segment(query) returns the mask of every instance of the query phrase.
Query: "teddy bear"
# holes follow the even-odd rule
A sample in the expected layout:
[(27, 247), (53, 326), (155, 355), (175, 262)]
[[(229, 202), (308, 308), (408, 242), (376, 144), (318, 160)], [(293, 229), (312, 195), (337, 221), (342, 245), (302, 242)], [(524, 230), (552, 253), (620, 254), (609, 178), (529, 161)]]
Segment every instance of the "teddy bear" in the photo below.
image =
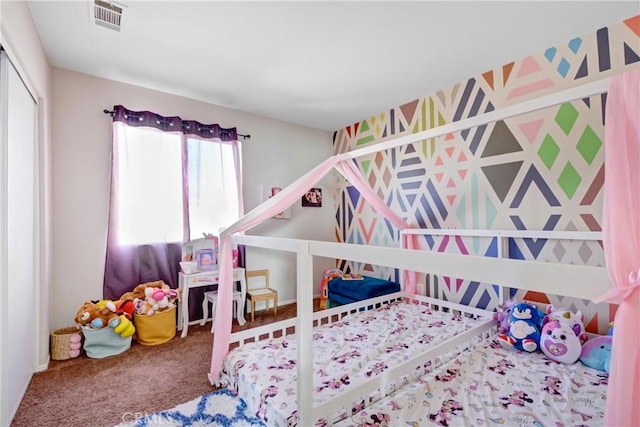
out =
[(119, 317), (116, 313), (105, 306), (100, 307), (95, 303), (91, 301), (86, 301), (77, 312), (75, 318), (76, 323), (82, 326), (89, 326), (95, 329), (99, 329), (113, 324)]
[(105, 299), (101, 302), (86, 301), (78, 311), (75, 317), (75, 322), (81, 326), (90, 327), (94, 329), (100, 329), (106, 327), (114, 328), (114, 332), (124, 338), (134, 335), (135, 328), (132, 322), (123, 314), (116, 313), (110, 306), (114, 303)]

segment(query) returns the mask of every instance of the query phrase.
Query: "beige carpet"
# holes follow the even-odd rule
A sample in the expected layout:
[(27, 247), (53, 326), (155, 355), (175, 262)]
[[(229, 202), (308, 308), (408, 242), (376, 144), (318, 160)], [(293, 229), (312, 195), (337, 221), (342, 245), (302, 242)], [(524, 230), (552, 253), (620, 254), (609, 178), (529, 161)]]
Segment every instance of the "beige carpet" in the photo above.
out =
[[(129, 350), (122, 354), (103, 359), (89, 359), (85, 355), (66, 361), (52, 361), (48, 370), (35, 374), (14, 419), (12, 426), (39, 427), (56, 426), (113, 426), (131, 419), (131, 414), (148, 414), (167, 409), (214, 391), (207, 378), (211, 359), (212, 337), (209, 323), (205, 326), (190, 326), (187, 338), (176, 337), (162, 345), (147, 347), (134, 342)], [(241, 330), (273, 322), (273, 312), (256, 313), (255, 322), (249, 322), (240, 328), (234, 321), (234, 330)], [(279, 307), (277, 321), (295, 316), (295, 305)]]

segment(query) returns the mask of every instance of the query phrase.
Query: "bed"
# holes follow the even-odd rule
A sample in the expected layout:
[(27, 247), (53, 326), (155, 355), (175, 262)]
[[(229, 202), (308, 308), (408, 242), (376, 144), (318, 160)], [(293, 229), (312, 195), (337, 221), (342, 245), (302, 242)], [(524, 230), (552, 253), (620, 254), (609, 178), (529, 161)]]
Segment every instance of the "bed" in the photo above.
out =
[[(487, 345), (497, 329), (491, 312), (424, 296), (409, 296), (403, 291), (313, 313), (308, 322), (300, 320), (313, 310), (305, 307), (305, 300), (299, 300), (298, 318), (232, 334), (231, 342), (238, 345), (226, 356), (216, 384), (236, 391), (247, 404), (248, 410), (262, 419), (269, 426), (300, 425), (398, 425), (394, 423), (376, 424), (369, 418), (374, 408), (381, 417), (410, 422), (415, 414), (401, 411), (386, 414), (382, 409), (402, 399), (410, 401), (429, 375), (446, 376), (451, 364), (467, 363), (467, 359), (491, 360), (491, 351), (504, 352)], [(388, 248), (309, 241), (304, 246), (312, 255), (325, 256), (332, 252), (344, 260), (347, 256), (375, 264), (390, 262), (401, 254), (408, 268), (440, 274), (454, 269), (462, 275), (481, 279), (502, 275), (502, 280), (520, 275), (518, 282), (550, 291), (554, 281), (572, 277), (577, 284), (569, 291), (581, 297), (599, 293), (599, 287), (607, 283), (606, 272), (600, 267), (567, 265), (467, 256), (461, 265), (458, 256), (397, 248)], [(282, 240), (255, 236), (237, 236), (238, 241), (248, 245), (282, 249)], [(431, 391), (435, 400), (453, 394), (464, 395), (467, 384), (463, 382)], [(300, 421), (300, 394), (310, 390), (310, 419)], [(560, 418), (577, 415), (561, 408), (561, 402), (547, 401)], [(502, 396), (482, 394), (488, 391), (476, 386), (478, 400), (489, 402)], [(562, 239), (584, 238), (584, 233), (560, 233)], [(532, 367), (526, 363), (514, 365), (513, 372), (530, 371)], [(564, 386), (570, 383), (563, 372), (554, 374)], [(300, 378), (306, 374), (308, 378), (302, 382), (313, 387), (301, 387)], [(478, 268), (476, 263), (489, 263), (489, 268)], [(459, 234), (474, 234), (469, 230), (458, 230)], [(599, 413), (589, 415), (597, 420), (603, 416)], [(581, 405), (576, 405), (573, 410), (583, 413)], [(314, 327), (298, 335), (306, 325)], [(488, 412), (486, 423), (493, 415)], [(463, 412), (456, 409), (455, 417)], [(301, 285), (297, 291), (305, 292)], [(597, 375), (591, 373), (594, 382)], [(479, 404), (472, 400), (469, 405)]]
[[(218, 383), (222, 364), (228, 356), (230, 338), (241, 346), (258, 339), (275, 339), (289, 328), (295, 331), (295, 383), (296, 403), (290, 414), (297, 416), (297, 425), (305, 426), (355, 422), (349, 418), (339, 421), (340, 415), (349, 415), (353, 402), (360, 402), (354, 413), (363, 415), (362, 408), (370, 414), (371, 408), (390, 403), (384, 398), (392, 392), (402, 397), (423, 380), (420, 371), (437, 368), (425, 375), (442, 375), (448, 367), (436, 368), (441, 363), (473, 365), (478, 360), (494, 361), (488, 334), (480, 341), (463, 333), (414, 354), (407, 354), (402, 362), (392, 366), (381, 375), (373, 375), (361, 381), (343, 382), (339, 392), (323, 401), (316, 399), (314, 327), (323, 322), (313, 312), (313, 257), (323, 257), (397, 268), (403, 272), (403, 298), (413, 297), (416, 289), (410, 278), (412, 272), (439, 275), (453, 275), (461, 279), (542, 293), (576, 297), (586, 300), (596, 300), (612, 288), (606, 268), (599, 266), (587, 266), (425, 252), (413, 249), (410, 243), (405, 247), (398, 248), (290, 239), (279, 239), (238, 234), (280, 211), (295, 201), (308, 189), (311, 181), (319, 179), (335, 167), (354, 185), (379, 213), (389, 216), (391, 223), (403, 229), (409, 226), (400, 219), (388, 215), (388, 209), (365, 184), (351, 160), (361, 155), (388, 149), (466, 129), (576, 99), (581, 99), (607, 91), (609, 80), (602, 79), (438, 127), (333, 157), (322, 163), (221, 233), (221, 306), (216, 315), (216, 328), (209, 379), (213, 385)], [(230, 334), (231, 306), (231, 243), (291, 252), (297, 256), (297, 318), (283, 326), (280, 331), (263, 327), (251, 332), (255, 336)], [(612, 400), (612, 386), (609, 390), (605, 420), (633, 419), (634, 407), (622, 396), (635, 394), (633, 379), (625, 382), (616, 370), (634, 368), (632, 359), (624, 359), (620, 356), (621, 366), (612, 365), (612, 377), (616, 379), (615, 394), (618, 398)], [(632, 303), (638, 300), (640, 279), (629, 274), (629, 288), (625, 288), (620, 279), (612, 296), (621, 297), (617, 315), (623, 314), (637, 324), (638, 314)], [(443, 406), (434, 400), (428, 412), (416, 413), (416, 416), (426, 416), (446, 425), (463, 410)], [(581, 417), (601, 417), (601, 405), (588, 414), (580, 404), (574, 411), (564, 408), (562, 400), (544, 400), (558, 414)], [(605, 379), (585, 371), (572, 373), (587, 381), (601, 379), (590, 394), (601, 397)], [(509, 397), (513, 392), (503, 388), (497, 400), (497, 406), (516, 400), (534, 399), (528, 394)], [(458, 388), (468, 385), (456, 382), (454, 388), (429, 391), (436, 399), (462, 392)], [(552, 374), (566, 387), (557, 390), (561, 393), (569, 393), (568, 387), (578, 386), (565, 380), (564, 373)], [(613, 333), (625, 338), (634, 332), (623, 324)], [(489, 387), (481, 389), (476, 386), (480, 400), (497, 391)], [(630, 271), (635, 274), (638, 265), (625, 265), (620, 277), (625, 278)], [(365, 301), (350, 305), (357, 311), (368, 307)], [(477, 425), (489, 422), (491, 416), (501, 413), (486, 412), (487, 419), (476, 421)], [(377, 425), (362, 419), (355, 419), (361, 425)], [(522, 362), (517, 369), (534, 369)], [(621, 353), (614, 347), (612, 362)], [(555, 283), (566, 284), (559, 293)], [(247, 398), (261, 400), (269, 396), (254, 396)], [(624, 186), (626, 181), (620, 178), (615, 184)], [(285, 393), (294, 393), (292, 384)], [(285, 420), (296, 424), (296, 417)], [(612, 104), (610, 91), (607, 106)], [(548, 386), (558, 387), (556, 380)], [(475, 403), (468, 402), (472, 412)], [(454, 381), (459, 375), (449, 374)], [(460, 358), (451, 360), (458, 352)], [(504, 417), (494, 423), (505, 422)], [(614, 150), (607, 159), (616, 154)]]
[[(344, 309), (335, 309), (319, 313), (318, 319), (326, 319), (325, 323), (319, 322), (313, 332), (313, 363), (314, 403), (321, 403), (339, 394), (343, 387), (366, 382), (371, 378), (385, 373), (389, 367), (398, 365), (447, 341), (455, 343), (447, 353), (439, 354), (434, 363), (439, 364), (458, 354), (489, 331), (495, 329), (495, 322), (489, 312), (421, 297), (408, 298), (400, 292), (360, 304), (352, 304)], [(220, 384), (237, 392), (247, 403), (249, 411), (262, 419), (268, 426), (297, 425), (296, 401), (297, 393), (296, 381), (297, 341), (295, 334), (284, 335), (246, 343), (228, 353), (221, 371)], [(329, 418), (333, 421), (342, 419), (361, 404), (355, 401)], [(413, 374), (407, 375), (397, 384), (387, 384), (387, 388), (394, 388), (417, 377), (421, 373), (417, 370)]]

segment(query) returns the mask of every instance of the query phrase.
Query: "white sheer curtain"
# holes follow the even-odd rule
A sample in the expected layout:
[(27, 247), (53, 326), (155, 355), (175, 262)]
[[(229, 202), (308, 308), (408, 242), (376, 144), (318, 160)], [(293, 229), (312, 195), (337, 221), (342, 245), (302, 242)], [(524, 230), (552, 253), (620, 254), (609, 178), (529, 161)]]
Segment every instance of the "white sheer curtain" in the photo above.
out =
[(189, 198), (188, 202), (189, 208), (190, 240), (201, 237), (204, 232), (217, 234), (220, 228), (227, 227), (240, 217), (240, 204), (236, 169), (235, 164), (235, 149), (233, 145), (221, 143), (214, 144), (189, 136), (187, 140), (188, 162)]
[(131, 127), (121, 124), (115, 129), (118, 134), (118, 184), (117, 189), (119, 202), (118, 217), (117, 242), (122, 245), (134, 245), (171, 242), (181, 242), (183, 237), (183, 202), (181, 133), (163, 132), (150, 128)]

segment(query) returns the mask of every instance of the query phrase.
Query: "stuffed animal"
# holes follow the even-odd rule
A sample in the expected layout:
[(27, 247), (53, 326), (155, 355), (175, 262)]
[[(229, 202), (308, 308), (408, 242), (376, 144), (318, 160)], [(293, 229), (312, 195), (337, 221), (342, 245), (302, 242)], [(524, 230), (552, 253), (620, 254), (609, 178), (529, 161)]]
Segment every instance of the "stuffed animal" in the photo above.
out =
[(135, 313), (139, 315), (145, 315), (149, 316), (154, 314), (157, 312), (167, 310), (175, 307), (177, 301), (179, 304), (180, 296), (180, 290), (172, 289), (167, 285), (163, 283), (161, 287), (145, 287), (143, 297), (139, 298), (135, 298), (132, 302)]
[(75, 318), (76, 323), (85, 326), (89, 326), (94, 329), (100, 329), (106, 327), (114, 328), (114, 332), (125, 338), (133, 335), (135, 328), (130, 320), (124, 314), (118, 315), (115, 311), (115, 305), (112, 301), (104, 300), (97, 303), (90, 301), (85, 302), (78, 311)]
[(344, 274), (342, 270), (335, 268), (329, 268), (331, 269), (326, 269), (323, 273), (323, 278), (330, 280), (334, 278), (343, 276)]
[(82, 344), (81, 339), (81, 334), (79, 333), (75, 333), (74, 335), (73, 333), (69, 339), (70, 343), (69, 345), (70, 347), (69, 354), (70, 358), (74, 358), (79, 356), (81, 352), (81, 348)]
[(612, 342), (613, 336), (605, 335), (607, 336), (598, 336), (589, 340), (583, 345), (581, 354), (579, 358), (582, 363), (589, 367), (609, 373), (610, 369)]
[(128, 300), (132, 301), (136, 299), (136, 298), (143, 299), (145, 298), (145, 289), (150, 287), (153, 288), (162, 288), (163, 286), (167, 286), (164, 282), (160, 280), (160, 281), (147, 282), (142, 284), (137, 285), (132, 291), (124, 293), (119, 300), (124, 301)]
[(509, 300), (500, 304), (497, 312), (493, 313), (493, 319), (499, 321), (498, 332), (501, 334), (506, 335), (509, 330), (509, 317), (511, 313), (513, 307), (517, 304), (517, 300)]
[(582, 349), (582, 343), (579, 337), (581, 330), (580, 325), (575, 323), (571, 326), (569, 322), (561, 322), (557, 320), (550, 320), (543, 326), (539, 342), (542, 352), (550, 359), (561, 363), (570, 364), (575, 363), (580, 356)]
[(141, 299), (137, 298), (132, 302), (134, 303), (135, 313), (139, 315), (145, 315), (150, 316), (154, 314), (155, 312), (154, 308), (152, 303), (146, 301), (146, 299)]
[[(149, 288), (145, 289), (145, 293), (147, 300), (151, 300), (155, 310), (159, 310), (168, 309), (175, 307), (174, 301), (178, 298), (178, 293), (174, 290), (170, 288), (166, 285), (161, 288)], [(157, 309), (155, 306), (157, 304)]]
[(99, 309), (100, 308), (106, 307), (113, 312), (115, 312), (118, 316), (125, 315), (131, 321), (134, 310), (133, 301), (127, 300), (120, 300), (116, 301), (108, 300), (101, 300), (97, 301), (93, 301)]
[(536, 305), (525, 303), (519, 303), (514, 306), (509, 317), (509, 332), (505, 335), (499, 335), (499, 340), (505, 347), (512, 347), (518, 350), (529, 352), (535, 352), (539, 347), (540, 330), (539, 327), (541, 318)]
[(556, 308), (550, 304), (547, 308), (546, 314), (543, 319), (543, 325), (550, 321), (557, 320), (563, 323), (568, 323), (570, 328), (575, 331), (575, 326), (578, 326), (579, 330), (578, 336), (582, 344), (586, 341), (588, 337), (585, 332), (584, 321), (584, 315), (578, 310), (575, 314), (567, 308)]
[(116, 314), (123, 315), (128, 319), (131, 320), (134, 312), (134, 306), (133, 301), (129, 300), (120, 300), (115, 303)]
[(334, 278), (344, 276), (342, 270), (335, 268), (331, 268), (323, 271), (323, 278), (320, 284), (320, 291), (321, 295), (320, 300), (320, 308), (323, 309), (329, 308), (327, 307), (328, 295), (328, 282)]
[(97, 306), (94, 302), (86, 301), (77, 312), (75, 319), (76, 323), (83, 326), (90, 326), (95, 329), (98, 329), (119, 323), (117, 314), (105, 306), (101, 307)]
[(168, 298), (162, 290), (161, 288), (146, 288), (144, 302), (147, 303), (143, 306), (148, 307), (143, 310), (148, 313), (150, 308), (154, 313), (168, 307)]
[(118, 317), (119, 322), (113, 326), (114, 332), (124, 338), (132, 336), (135, 332), (135, 327), (133, 323), (123, 314)]

